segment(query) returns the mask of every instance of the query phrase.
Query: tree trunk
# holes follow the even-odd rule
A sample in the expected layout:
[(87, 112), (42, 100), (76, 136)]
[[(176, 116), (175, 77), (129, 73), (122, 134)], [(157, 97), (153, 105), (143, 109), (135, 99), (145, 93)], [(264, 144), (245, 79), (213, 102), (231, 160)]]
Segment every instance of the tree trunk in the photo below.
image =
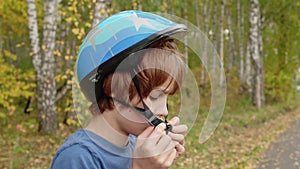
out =
[[(184, 46), (185, 44), (184, 48), (185, 64), (187, 65), (185, 69), (186, 73), (188, 70), (188, 63), (189, 65), (188, 60), (188, 41), (187, 36), (184, 36)], [(184, 18), (186, 22), (185, 24), (187, 25), (188, 19), (188, 10), (187, 12), (188, 5), (187, 1), (184, 1), (184, 5), (183, 8), (184, 8), (183, 10), (184, 14)]]
[(56, 129), (56, 114), (55, 110), (56, 106), (55, 104), (56, 98), (56, 92), (55, 71), (55, 60), (53, 52), (55, 48), (55, 41), (57, 24), (56, 20), (57, 14), (57, 1), (53, 0), (45, 0), (44, 3), (44, 15), (43, 38), (43, 44), (44, 48), (43, 51), (44, 57), (43, 64), (41, 68), (41, 78), (37, 80), (39, 80), (41, 85), (38, 87), (40, 92), (39, 94), (42, 99), (42, 106), (40, 112), (40, 128), (41, 132), (50, 132)]
[[(203, 12), (204, 21), (205, 29), (205, 33), (208, 37), (209, 33), (209, 25), (210, 21), (211, 11), (212, 6), (209, 0), (205, 0)], [(205, 67), (206, 66), (202, 65), (200, 83), (201, 84), (205, 87), (205, 85), (207, 82)], [(208, 38), (204, 40), (204, 49), (203, 53), (205, 57), (206, 56), (208, 52), (208, 47), (209, 41), (208, 43)]]
[(241, 3), (240, 0), (238, 0), (237, 5), (237, 24), (239, 44), (239, 79), (241, 84), (243, 84), (245, 81), (244, 70), (245, 72), (244, 63), (244, 48), (243, 44), (244, 26), (244, 8), (243, 4), (241, 7)]
[(56, 130), (56, 123), (55, 100), (56, 92), (55, 71), (55, 59), (53, 53), (55, 46), (55, 40), (57, 23), (56, 22), (58, 1), (54, 0), (44, 0), (44, 19), (43, 32), (42, 51), (40, 51), (38, 28), (36, 10), (35, 0), (27, 0), (28, 10), (28, 18), (29, 34), (31, 42), (31, 48), (33, 55), (32, 61), (36, 75), (38, 100), (39, 122), (39, 131), (46, 133)]
[(62, 41), (63, 39), (67, 39), (69, 34), (70, 33), (68, 33), (70, 29), (69, 23), (65, 22), (62, 21), (62, 16), (60, 15), (58, 15), (57, 22), (62, 24), (60, 24), (58, 25), (57, 30), (61, 30), (61, 31), (57, 36), (56, 35), (57, 39), (61, 39), (61, 41), (57, 41), (55, 46), (55, 50), (58, 52), (55, 54), (55, 58), (56, 68), (55, 74), (59, 74), (61, 72), (65, 70), (62, 70), (64, 62), (64, 53), (66, 49), (68, 49), (64, 43), (68, 43), (68, 41)]
[(195, 0), (194, 2), (195, 8), (195, 13), (196, 21), (196, 25), (200, 30), (200, 25), (199, 10), (199, 0)]
[(40, 80), (41, 74), (42, 56), (41, 55), (39, 41), (40, 41), (39, 37), (38, 28), (37, 17), (35, 0), (27, 0), (27, 5), (28, 21), (29, 33), (30, 43), (32, 55), (32, 61), (35, 72), (37, 87), (36, 89), (38, 94), (37, 99), (37, 106), (39, 113), (40, 113), (42, 105), (41, 104), (43, 100), (42, 99), (39, 94), (42, 92), (40, 90), (41, 82)]
[(253, 75), (251, 58), (250, 51), (250, 38), (248, 37), (246, 52), (245, 68), (245, 72), (244, 76), (247, 88), (247, 91), (250, 95), (252, 92), (252, 81)]
[[(258, 37), (259, 45), (260, 61), (261, 70), (260, 77), (261, 84), (260, 85), (260, 90), (261, 88), (260, 92), (262, 105), (264, 105), (266, 101), (264, 89), (265, 83), (264, 84), (265, 80), (264, 65), (264, 64), (263, 60), (264, 62), (263, 45), (262, 28), (262, 24), (264, 20), (264, 18), (262, 14), (259, 9), (259, 17), (258, 26), (259, 32)], [(259, 4), (259, 1), (258, 2)]]
[[(3, 48), (3, 40), (1, 39), (3, 39), (1, 35), (0, 36), (0, 52), (2, 52)], [(1, 25), (1, 20), (0, 23)]]
[(212, 61), (213, 70), (212, 68), (213, 72), (214, 71), (216, 66), (217, 66), (218, 61), (215, 59), (219, 58), (217, 57), (218, 53), (217, 54), (218, 44), (219, 44), (218, 41), (217, 31), (218, 29), (217, 30), (218, 24), (218, 4), (217, 0), (214, 0), (214, 4), (213, 19), (213, 33), (212, 38), (213, 36), (213, 42), (215, 50), (214, 49), (213, 56), (214, 54)]
[[(137, 0), (137, 2), (138, 10), (142, 11), (142, 5), (140, 1), (141, 0)], [(168, 4), (169, 4), (169, 3), (168, 2)]]
[[(220, 24), (219, 22), (220, 26), (220, 52), (219, 50), (220, 54), (220, 61), (221, 67), (224, 67), (224, 13), (226, 1), (224, 0), (222, 0), (221, 7)], [(220, 78), (219, 85), (221, 87), (223, 86), (223, 82), (225, 77), (223, 77), (223, 73), (220, 73), (219, 78)]]
[(263, 60), (261, 50), (261, 45), (262, 45), (260, 41), (261, 37), (261, 33), (260, 28), (261, 28), (260, 17), (260, 11), (259, 4), (258, 0), (251, 0), (250, 13), (250, 33), (249, 37), (250, 47), (250, 54), (253, 61), (254, 66), (253, 91), (253, 98), (253, 102), (256, 106), (257, 108), (261, 108), (264, 104), (265, 101), (264, 96), (264, 75)]
[(36, 74), (36, 78), (39, 79), (40, 75), (40, 70), (42, 62), (41, 54), (40, 53), (39, 38), (38, 27), (36, 9), (35, 0), (27, 0), (27, 5), (28, 19), (29, 33), (29, 37), (31, 41), (30, 46), (31, 44), (32, 57), (32, 61)]
[(93, 20), (92, 27), (96, 26), (96, 25), (106, 17), (107, 17), (108, 13), (107, 8), (108, 10), (108, 6), (109, 8), (111, 4), (110, 0), (96, 0), (95, 8), (94, 9)]
[[(200, 28), (200, 24), (199, 11), (199, 0), (195, 0), (194, 3), (195, 7), (196, 23), (197, 28), (201, 29)], [(205, 73), (204, 75), (205, 71), (205, 68), (203, 64), (201, 64), (200, 75), (200, 85), (203, 85), (204, 83)], [(206, 11), (206, 7), (205, 7), (204, 8), (204, 12), (205, 10), (204, 14)], [(206, 4), (206, 1), (204, 5), (205, 6), (207, 5)]]
[(227, 20), (228, 32), (229, 41), (228, 44), (228, 57), (227, 72), (230, 72), (233, 66), (237, 59), (236, 60), (237, 56), (237, 51), (236, 51), (234, 35), (232, 29), (231, 16), (230, 12), (228, 8), (225, 8)]
[[(72, 82), (73, 78), (72, 73), (70, 73), (72, 70), (72, 63), (74, 62), (74, 58), (69, 57), (66, 61), (64, 70), (65, 70), (67, 77), (65, 82), (60, 89), (56, 90), (58, 91), (57, 95), (56, 100), (57, 101), (61, 98), (71, 89), (72, 89)], [(77, 116), (77, 112), (73, 109), (72, 108), (70, 112), (69, 110), (66, 114), (64, 121), (65, 124), (70, 126), (71, 127), (76, 127), (76, 125), (74, 124), (79, 124)], [(70, 49), (70, 52), (67, 52), (67, 55), (74, 56), (76, 55), (76, 40), (71, 40), (73, 41), (68, 41), (66, 47), (68, 49)], [(74, 99), (73, 102), (69, 103), (70, 104), (66, 106), (69, 107), (73, 106), (74, 102)], [(72, 122), (73, 123), (70, 123), (68, 122)]]

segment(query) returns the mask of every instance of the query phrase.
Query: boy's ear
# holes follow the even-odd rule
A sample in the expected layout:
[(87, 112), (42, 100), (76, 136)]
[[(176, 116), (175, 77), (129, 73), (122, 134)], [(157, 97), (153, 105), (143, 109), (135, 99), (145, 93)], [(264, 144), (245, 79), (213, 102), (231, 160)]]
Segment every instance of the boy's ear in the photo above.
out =
[(130, 100), (130, 103), (134, 106), (138, 106), (138, 108), (141, 104), (142, 106), (142, 101), (137, 93), (133, 98), (133, 99)]
[(103, 80), (102, 85), (101, 83), (102, 87), (102, 90), (104, 94), (110, 97), (114, 97), (112, 96), (111, 81), (111, 75), (106, 76)]

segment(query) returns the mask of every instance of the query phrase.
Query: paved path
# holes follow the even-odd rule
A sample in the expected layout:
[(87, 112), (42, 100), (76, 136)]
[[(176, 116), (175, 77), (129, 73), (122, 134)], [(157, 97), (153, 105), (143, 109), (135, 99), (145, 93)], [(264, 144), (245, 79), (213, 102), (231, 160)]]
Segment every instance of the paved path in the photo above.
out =
[(263, 160), (259, 166), (259, 169), (300, 169), (300, 118), (294, 120), (286, 131), (279, 135), (275, 143), (271, 144), (271, 145), (266, 152), (265, 156), (264, 156)]

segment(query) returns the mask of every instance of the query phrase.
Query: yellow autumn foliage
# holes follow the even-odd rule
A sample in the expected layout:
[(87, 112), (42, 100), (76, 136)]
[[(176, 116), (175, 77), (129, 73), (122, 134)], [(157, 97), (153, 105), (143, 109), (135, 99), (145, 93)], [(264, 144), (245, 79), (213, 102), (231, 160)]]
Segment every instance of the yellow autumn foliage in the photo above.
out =
[(2, 107), (7, 110), (11, 110), (9, 109), (14, 108), (17, 106), (17, 102), (23, 99), (23, 100), (27, 100), (27, 98), (34, 95), (34, 90), (35, 86), (34, 79), (34, 72), (32, 71), (25, 71), (25, 72), (20, 69), (16, 68), (12, 61), (16, 59), (16, 55), (6, 50), (5, 49), (3, 55), (0, 51), (0, 63), (1, 67), (0, 72), (0, 94), (1, 92), (0, 99), (0, 107)]

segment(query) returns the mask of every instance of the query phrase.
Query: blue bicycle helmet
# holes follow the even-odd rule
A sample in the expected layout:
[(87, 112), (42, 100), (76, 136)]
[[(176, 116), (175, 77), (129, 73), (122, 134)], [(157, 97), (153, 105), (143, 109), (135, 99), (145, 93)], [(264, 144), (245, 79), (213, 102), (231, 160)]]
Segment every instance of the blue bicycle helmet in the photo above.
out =
[(105, 77), (109, 73), (113, 72), (121, 61), (132, 53), (136, 52), (147, 47), (154, 42), (162, 38), (179, 32), (183, 32), (187, 30), (185, 25), (176, 23), (157, 15), (151, 13), (134, 10), (124, 11), (111, 16), (101, 22), (90, 31), (84, 40), (80, 48), (76, 64), (76, 74), (82, 91), (88, 100), (95, 102), (95, 84)]

